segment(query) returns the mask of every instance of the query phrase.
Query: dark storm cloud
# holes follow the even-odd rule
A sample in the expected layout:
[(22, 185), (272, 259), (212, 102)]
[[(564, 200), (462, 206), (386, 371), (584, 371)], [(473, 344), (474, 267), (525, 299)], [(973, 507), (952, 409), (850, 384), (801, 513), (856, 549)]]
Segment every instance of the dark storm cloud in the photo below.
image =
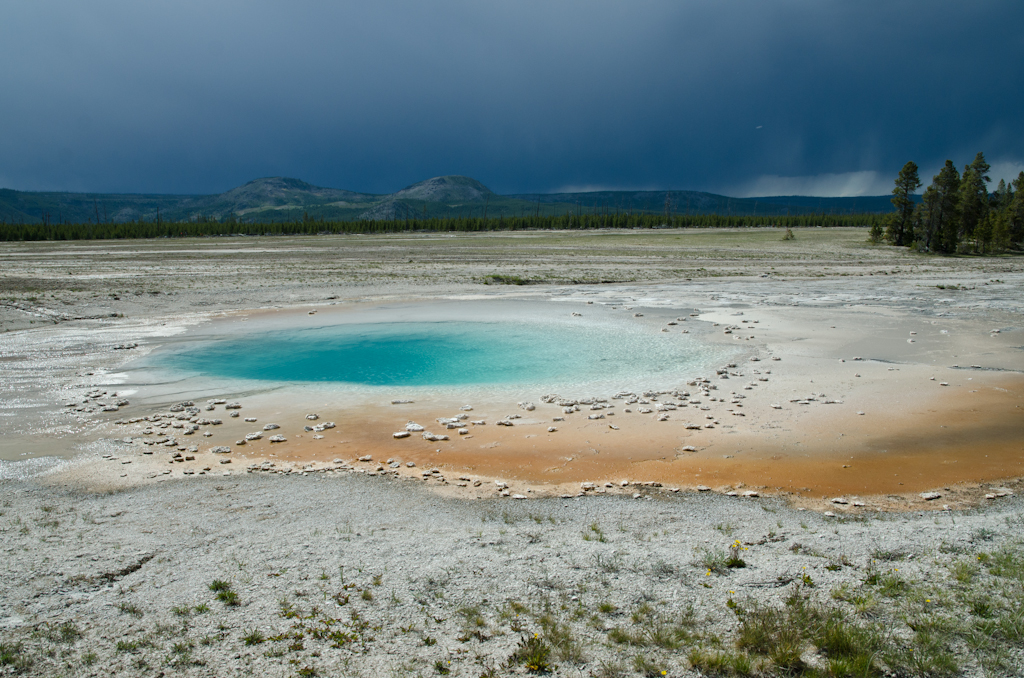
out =
[(812, 192), (857, 194), (887, 192), (893, 174), (910, 158), (929, 171), (949, 156), (962, 166), (979, 150), (1007, 173), (1024, 161), (1024, 4), (1017, 2), (839, 2), (800, 0), (773, 2), (504, 2), (278, 3), (274, 2), (6, 2), (0, 10), (0, 185), (26, 189), (217, 192), (258, 176), (287, 175), (330, 186), (385, 193), (430, 176), (452, 173), (472, 175), (500, 192), (547, 191), (566, 186), (700, 188), (745, 193)]

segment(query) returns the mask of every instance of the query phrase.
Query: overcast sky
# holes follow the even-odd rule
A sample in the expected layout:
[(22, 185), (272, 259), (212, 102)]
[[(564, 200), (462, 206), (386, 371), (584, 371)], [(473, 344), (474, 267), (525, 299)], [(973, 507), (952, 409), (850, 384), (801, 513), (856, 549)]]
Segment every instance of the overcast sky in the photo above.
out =
[(465, 0), (346, 2), (38, 0), (0, 2), (0, 187), (28, 190), (217, 193), (262, 176), (292, 176), (320, 185), (384, 194), (438, 174), (474, 176), (499, 193), (592, 189), (696, 189), (739, 195), (867, 195), (889, 193), (895, 174), (907, 160), (917, 161), (927, 182), (947, 157), (962, 166), (983, 150), (999, 178), (1024, 170), (1024, 1), (898, 0), (649, 1)]

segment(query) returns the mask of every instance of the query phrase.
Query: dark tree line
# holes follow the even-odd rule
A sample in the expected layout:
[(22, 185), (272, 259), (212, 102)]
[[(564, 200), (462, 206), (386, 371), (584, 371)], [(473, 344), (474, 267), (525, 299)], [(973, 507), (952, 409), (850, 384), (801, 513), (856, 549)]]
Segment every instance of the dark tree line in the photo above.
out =
[(885, 217), (880, 214), (842, 215), (808, 214), (788, 216), (734, 216), (714, 214), (688, 215), (623, 214), (567, 214), (559, 216), (504, 216), (485, 218), (473, 217), (381, 220), (373, 221), (330, 221), (307, 218), (300, 221), (269, 223), (246, 223), (233, 218), (225, 221), (206, 219), (185, 222), (143, 221), (92, 224), (66, 223), (0, 224), (0, 241), (80, 240), (193, 237), (396, 233), (401, 232), (474, 232), (497, 231), (687, 228), (800, 227), (877, 227)]
[(1024, 171), (1009, 186), (1001, 179), (995, 192), (989, 193), (988, 188), (990, 166), (980, 151), (961, 174), (949, 159), (922, 194), (921, 202), (914, 202), (914, 193), (922, 184), (918, 175), (918, 166), (913, 162), (906, 163), (895, 180), (892, 200), (896, 211), (886, 215), (882, 223), (872, 227), (871, 238), (877, 242), (883, 238), (892, 245), (911, 247), (920, 251), (948, 253), (999, 253), (1024, 247)]

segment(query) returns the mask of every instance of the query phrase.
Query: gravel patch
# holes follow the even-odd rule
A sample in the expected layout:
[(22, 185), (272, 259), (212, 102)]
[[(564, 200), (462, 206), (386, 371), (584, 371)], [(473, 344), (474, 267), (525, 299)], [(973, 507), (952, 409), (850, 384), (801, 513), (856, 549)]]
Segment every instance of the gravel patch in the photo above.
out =
[[(923, 618), (961, 622), (977, 633), (986, 620), (1011, 620), (1005, 605), (1021, 600), (1019, 570), (1020, 501), (1011, 495), (974, 512), (876, 513), (835, 517), (790, 508), (780, 500), (703, 494), (666, 495), (641, 489), (631, 496), (469, 501), (438, 496), (416, 484), (359, 476), (267, 477), (250, 475), (177, 481), (97, 495), (28, 481), (1, 481), (4, 584), (0, 598), (0, 637), (8, 653), (0, 675), (260, 675), (264, 676), (505, 675), (530, 672), (527, 655), (540, 646), (554, 675), (643, 675), (656, 669), (670, 675), (706, 675), (708, 657), (754, 661), (752, 670), (780, 674), (779, 662), (742, 643), (743, 622), (760, 609), (793, 610), (793, 602), (839, 613), (858, 628), (888, 628), (887, 649), (907, 655), (921, 644), (920, 633), (909, 625)], [(1024, 667), (1018, 643), (989, 630), (995, 646), (983, 651), (967, 646), (963, 629), (933, 634), (932, 656), (948, 657), (956, 675), (982, 675), (983, 666)], [(803, 670), (827, 669), (831, 658), (806, 638), (796, 653)], [(897, 654), (880, 654), (872, 666), (904, 675)], [(728, 567), (728, 557), (738, 557), (746, 566)]]

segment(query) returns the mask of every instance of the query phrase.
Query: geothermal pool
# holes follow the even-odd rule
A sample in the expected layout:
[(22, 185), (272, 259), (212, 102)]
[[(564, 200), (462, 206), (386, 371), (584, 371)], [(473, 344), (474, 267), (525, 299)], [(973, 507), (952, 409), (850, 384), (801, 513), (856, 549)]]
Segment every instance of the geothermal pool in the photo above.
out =
[(630, 322), (623, 318), (596, 320), (541, 318), (411, 321), (357, 321), (319, 323), (304, 327), (262, 329), (254, 327), (216, 337), (203, 337), (172, 346), (152, 357), (151, 365), (189, 377), (283, 383), (307, 382), (344, 387), (557, 387), (596, 384), (625, 388), (654, 388), (673, 384), (721, 358), (721, 354), (676, 327), (670, 332), (661, 332), (662, 324)]

